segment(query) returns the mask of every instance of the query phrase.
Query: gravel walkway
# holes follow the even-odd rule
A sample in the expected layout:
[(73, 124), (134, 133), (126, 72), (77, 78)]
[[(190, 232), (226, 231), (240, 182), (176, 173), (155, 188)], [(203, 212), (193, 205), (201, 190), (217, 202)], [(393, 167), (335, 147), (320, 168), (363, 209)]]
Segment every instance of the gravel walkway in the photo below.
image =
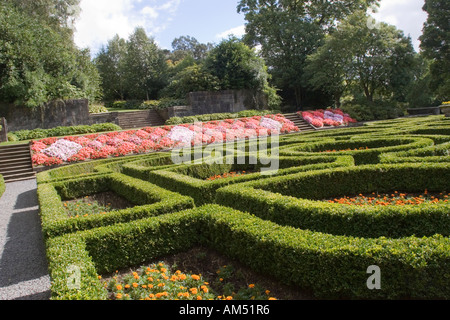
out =
[(48, 274), (45, 250), (41, 229), (37, 196), (37, 188), (36, 179), (7, 183), (6, 191), (0, 199), (0, 300), (48, 300), (50, 296), (50, 279)]

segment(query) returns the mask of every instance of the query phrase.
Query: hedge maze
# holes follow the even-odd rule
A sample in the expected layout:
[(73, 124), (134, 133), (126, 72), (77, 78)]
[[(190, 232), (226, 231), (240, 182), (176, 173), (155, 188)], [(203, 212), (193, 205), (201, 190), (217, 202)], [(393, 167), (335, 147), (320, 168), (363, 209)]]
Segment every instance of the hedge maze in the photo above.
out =
[[(88, 162), (44, 172), (38, 175), (38, 193), (52, 284), (52, 299), (107, 299), (107, 293), (97, 276), (188, 250), (199, 245), (211, 248), (231, 259), (238, 260), (256, 272), (274, 277), (281, 282), (313, 291), (317, 298), (372, 299), (450, 299), (450, 205), (447, 199), (450, 188), (450, 121), (440, 115), (369, 123), (365, 126), (280, 136), (277, 147), (268, 146), (263, 155), (253, 151), (246, 141), (246, 147), (232, 156), (226, 156), (221, 163), (195, 162), (173, 165), (170, 152)], [(63, 203), (109, 191), (132, 204), (127, 208), (104, 213), (69, 218)], [(409, 198), (398, 204), (388, 205), (380, 199), (379, 204), (355, 205), (332, 200), (344, 197), (363, 197), (370, 200), (390, 194), (403, 197), (408, 194), (421, 203), (408, 204)], [(381, 271), (381, 289), (370, 290), (367, 285), (369, 266), (378, 266)], [(273, 157), (277, 158), (279, 170), (268, 174), (260, 173)], [(74, 267), (79, 271), (80, 279), (75, 288), (72, 281)], [(419, 197), (424, 194), (430, 197), (426, 201)]]

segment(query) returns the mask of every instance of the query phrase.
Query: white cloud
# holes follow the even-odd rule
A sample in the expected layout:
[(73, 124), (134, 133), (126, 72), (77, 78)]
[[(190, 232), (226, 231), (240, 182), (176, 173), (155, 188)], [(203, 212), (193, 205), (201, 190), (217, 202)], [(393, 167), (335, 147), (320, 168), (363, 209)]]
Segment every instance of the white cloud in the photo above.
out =
[(382, 0), (377, 13), (373, 14), (373, 17), (378, 21), (382, 21), (394, 25), (405, 33), (406, 36), (410, 36), (417, 52), (419, 49), (420, 42), (418, 39), (422, 34), (423, 25), (427, 18), (427, 13), (422, 10), (424, 4), (424, 0)]
[(241, 36), (245, 35), (245, 25), (241, 25), (241, 26), (236, 27), (225, 31), (221, 33), (216, 35), (216, 39), (217, 38), (221, 39), (228, 38), (228, 36), (233, 35), (237, 37), (243, 37)]
[(165, 29), (172, 20), (172, 17), (176, 12), (182, 0), (159, 0), (157, 5), (152, 6), (148, 5), (142, 7), (143, 0), (80, 0), (81, 14), (75, 24), (76, 31), (74, 37), (75, 43), (82, 48), (89, 47), (94, 54), (113, 37), (117, 34), (121, 37), (127, 39), (136, 27), (143, 26), (146, 30), (148, 35), (153, 36)]
[(159, 15), (159, 14), (156, 9), (148, 6), (145, 6), (141, 11), (142, 14), (151, 18), (152, 18), (156, 19)]

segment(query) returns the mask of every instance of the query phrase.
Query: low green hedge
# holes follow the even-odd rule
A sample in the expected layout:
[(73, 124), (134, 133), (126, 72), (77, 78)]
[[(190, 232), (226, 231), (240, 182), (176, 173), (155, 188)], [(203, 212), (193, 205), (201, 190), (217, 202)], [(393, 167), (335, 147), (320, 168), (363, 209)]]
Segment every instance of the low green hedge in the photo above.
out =
[(438, 138), (441, 136), (436, 136), (435, 143), (446, 141), (442, 143), (427, 147), (404, 151), (384, 153), (380, 155), (380, 163), (403, 163), (408, 162), (412, 163), (423, 162), (450, 162), (450, 136), (444, 136), (447, 138)]
[(170, 154), (166, 153), (151, 153), (153, 154), (140, 155), (98, 160), (83, 162), (41, 172), (37, 174), (37, 183), (44, 183), (55, 182), (63, 180), (81, 178), (94, 175), (100, 175), (106, 173), (112, 173), (114, 172), (121, 173), (125, 164), (137, 161), (154, 161), (153, 159), (165, 158)]
[[(43, 233), (46, 238), (107, 225), (141, 219), (146, 217), (175, 212), (183, 209), (192, 208), (194, 204), (191, 198), (174, 193), (147, 182), (117, 173), (113, 173), (50, 183), (38, 184), (38, 196)], [(63, 205), (62, 201), (70, 200), (106, 191), (111, 191), (125, 198), (136, 206), (128, 209), (116, 210), (104, 215), (92, 215), (85, 217), (69, 218)]]
[(202, 122), (215, 121), (229, 119), (233, 119), (250, 117), (257, 116), (262, 116), (275, 113), (274, 111), (268, 110), (245, 110), (240, 112), (234, 113), (221, 113), (198, 115), (193, 116), (177, 117), (172, 117), (166, 121), (166, 125), (174, 125), (188, 123)]
[[(283, 226), (225, 207), (214, 205), (202, 207), (172, 214), (94, 229), (50, 239), (48, 243), (47, 255), (52, 283), (52, 299), (102, 300), (107, 299), (107, 293), (97, 276), (162, 258), (166, 255), (187, 250), (197, 245), (208, 246), (230, 258), (238, 260), (255, 271), (276, 278), (284, 284), (312, 290), (318, 298), (346, 298), (379, 299), (414, 298), (425, 299), (450, 299), (450, 239), (439, 235), (427, 238), (410, 237), (401, 239), (388, 239), (383, 237), (375, 239), (338, 236)], [(369, 290), (366, 284), (369, 277), (367, 268), (374, 265), (381, 269), (381, 290)]]
[(218, 190), (216, 200), (218, 204), (238, 209), (244, 208), (250, 213), (280, 224), (327, 233), (360, 237), (402, 237), (411, 235), (428, 236), (436, 234), (450, 235), (450, 204), (426, 204), (419, 206), (372, 206), (360, 207), (326, 202), (320, 200), (331, 199), (336, 197), (375, 193), (394, 192), (423, 193), (426, 189), (431, 192), (441, 192), (450, 190), (450, 164), (440, 164), (420, 163), (416, 164), (383, 165), (337, 168), (277, 177), (230, 186)]
[(315, 142), (301, 143), (297, 145), (291, 145), (280, 147), (280, 155), (291, 156), (304, 156), (333, 154), (334, 155), (350, 155), (354, 157), (356, 165), (375, 164), (379, 163), (379, 156), (384, 153), (388, 152), (408, 150), (422, 148), (435, 145), (432, 139), (409, 137), (387, 138), (379, 137), (371, 139), (349, 139), (342, 141), (336, 141), (332, 142), (319, 140)]
[(6, 185), (3, 177), (0, 173), (0, 197), (2, 196), (6, 189)]
[(119, 126), (112, 123), (102, 123), (104, 124), (85, 125), (62, 127), (62, 126), (50, 129), (45, 129), (23, 130), (12, 132), (13, 135), (20, 141), (36, 139), (41, 139), (49, 137), (54, 137), (74, 135), (87, 134), (93, 133), (113, 131), (118, 131), (123, 129)]
[[(146, 175), (148, 181), (175, 192), (192, 197), (197, 205), (202, 205), (208, 203), (214, 203), (216, 190), (229, 184), (234, 184), (252, 180), (264, 179), (272, 176), (274, 173), (263, 173), (263, 170), (267, 170), (271, 167), (266, 165), (273, 159), (269, 158), (262, 158), (246, 154), (243, 163), (245, 164), (239, 164), (238, 158), (232, 158), (232, 163), (227, 165), (227, 160), (223, 160), (223, 164), (208, 164), (208, 163), (184, 165), (160, 170), (147, 170)], [(297, 172), (309, 171), (346, 166), (353, 166), (354, 162), (352, 156), (320, 157), (302, 157), (278, 157), (279, 169), (274, 174), (279, 176), (291, 174)], [(225, 178), (209, 181), (207, 178), (235, 171), (241, 171), (252, 172), (241, 176)], [(143, 178), (142, 173), (137, 176)]]

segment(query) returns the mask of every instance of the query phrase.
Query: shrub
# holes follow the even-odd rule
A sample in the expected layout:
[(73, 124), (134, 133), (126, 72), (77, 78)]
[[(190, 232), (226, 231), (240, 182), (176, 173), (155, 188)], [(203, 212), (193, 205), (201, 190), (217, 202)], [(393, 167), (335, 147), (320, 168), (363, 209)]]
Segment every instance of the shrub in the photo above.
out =
[[(94, 300), (106, 298), (106, 291), (100, 284), (98, 275), (147, 262), (171, 253), (187, 250), (195, 245), (202, 244), (218, 251), (232, 259), (236, 259), (258, 272), (277, 278), (286, 284), (312, 289), (318, 297), (331, 298), (362, 298), (367, 299), (394, 298), (449, 298), (450, 240), (438, 235), (427, 238), (408, 237), (403, 239), (369, 238), (356, 238), (326, 234), (282, 226), (232, 209), (215, 205), (208, 205), (199, 208), (137, 221), (94, 229), (50, 239), (48, 243), (49, 268), (52, 279), (52, 299), (85, 299)], [(372, 265), (378, 265), (382, 271), (382, 290), (367, 289), (367, 268)], [(70, 287), (70, 270), (75, 267), (80, 271), (80, 290)]]
[[(271, 167), (261, 163), (269, 163), (273, 160), (269, 157), (257, 157), (250, 154), (244, 155), (246, 159), (245, 164), (240, 164), (238, 158), (232, 158), (232, 164), (226, 164), (228, 160), (224, 159), (222, 164), (194, 164), (177, 166), (174, 168), (170, 168), (159, 170), (148, 169), (139, 173), (127, 171), (128, 173), (152, 182), (160, 186), (181, 194), (192, 197), (197, 205), (215, 202), (216, 190), (229, 184), (236, 184), (251, 180), (265, 179), (271, 177), (271, 175), (262, 173), (264, 169), (267, 170)], [(298, 158), (282, 157), (278, 160), (280, 169), (274, 175), (281, 176), (299, 172), (344, 166), (353, 166), (354, 162), (352, 157), (320, 157)], [(217, 180), (207, 180), (207, 178), (234, 171), (244, 171), (249, 172), (244, 175)]]
[[(63, 181), (47, 184), (38, 184), (38, 195), (43, 232), (46, 238), (50, 238), (64, 234), (113, 224), (126, 222), (156, 215), (174, 212), (193, 207), (193, 202), (191, 198), (179, 195), (156, 186), (151, 183), (118, 174), (106, 174), (102, 175)], [(113, 211), (105, 215), (95, 215), (73, 219), (68, 217), (61, 200), (69, 200), (106, 191), (111, 191), (125, 198), (136, 206), (132, 208)]]
[(388, 192), (422, 192), (426, 189), (431, 192), (443, 192), (449, 186), (450, 176), (450, 164), (442, 164), (420, 163), (413, 164), (365, 166), (336, 168), (296, 174), (249, 182), (224, 188), (217, 191), (216, 203), (234, 208), (245, 208), (245, 210), (262, 218), (271, 220), (279, 224), (333, 234), (367, 237), (403, 237), (412, 235), (429, 236), (439, 233), (447, 236), (450, 235), (450, 218), (448, 214), (450, 207), (448, 203), (435, 205), (382, 207), (357, 207), (329, 203), (322, 200), (348, 195)]
[(30, 140), (35, 139), (41, 139), (49, 137), (54, 137), (72, 135), (78, 135), (82, 134), (102, 132), (113, 131), (117, 131), (121, 130), (121, 127), (115, 124), (111, 123), (104, 123), (102, 124), (86, 125), (63, 127), (58, 127), (50, 129), (43, 129), (25, 130), (15, 131), (13, 134), (17, 137), (18, 141)]

